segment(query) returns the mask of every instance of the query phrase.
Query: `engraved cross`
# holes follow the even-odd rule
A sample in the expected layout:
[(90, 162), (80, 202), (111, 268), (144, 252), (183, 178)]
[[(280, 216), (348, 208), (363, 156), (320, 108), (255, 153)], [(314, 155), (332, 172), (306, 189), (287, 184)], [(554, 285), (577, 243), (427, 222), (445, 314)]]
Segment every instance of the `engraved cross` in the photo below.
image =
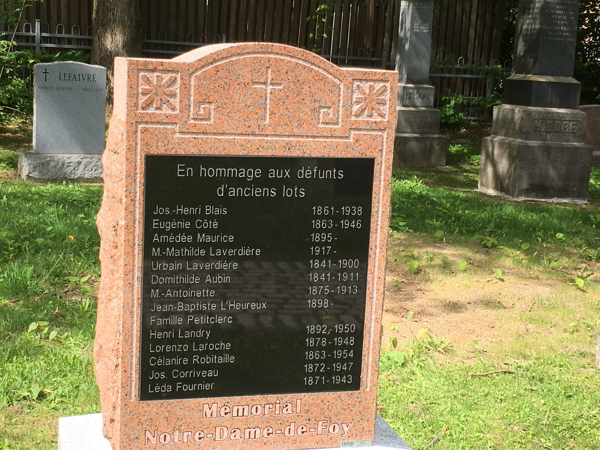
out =
[(265, 105), (265, 123), (269, 123), (270, 89), (282, 89), (282, 83), (272, 83), (271, 72), (271, 67), (267, 67), (267, 71), (265, 77), (265, 81), (263, 82), (257, 81), (253, 81), (253, 87), (264, 88), (266, 92)]
[(49, 74), (49, 73), (46, 68), (45, 68), (43, 72), (41, 73), (43, 73), (45, 78), (44, 81), (45, 83), (47, 80), (47, 74)]

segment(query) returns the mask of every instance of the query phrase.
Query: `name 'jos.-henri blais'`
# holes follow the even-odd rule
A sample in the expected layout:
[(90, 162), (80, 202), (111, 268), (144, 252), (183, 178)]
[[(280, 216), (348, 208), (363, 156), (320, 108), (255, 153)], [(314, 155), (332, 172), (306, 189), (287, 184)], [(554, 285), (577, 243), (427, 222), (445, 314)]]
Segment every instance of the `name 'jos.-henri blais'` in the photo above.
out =
[[(145, 430), (144, 442), (146, 446), (165, 445), (173, 443), (185, 443), (209, 441), (272, 439), (270, 438), (318, 435), (338, 435), (343, 438), (347, 436), (353, 422), (339, 423), (320, 420), (313, 424), (299, 424), (295, 422), (290, 422), (285, 426), (278, 428), (267, 426), (260, 426), (240, 428), (221, 426), (208, 427), (202, 430), (177, 430), (163, 432), (156, 430)], [(282, 402), (278, 400), (274, 403), (236, 405), (212, 403), (204, 403), (202, 411), (202, 419), (233, 418), (247, 418), (253, 416), (302, 415), (302, 399), (297, 399), (293, 402)]]

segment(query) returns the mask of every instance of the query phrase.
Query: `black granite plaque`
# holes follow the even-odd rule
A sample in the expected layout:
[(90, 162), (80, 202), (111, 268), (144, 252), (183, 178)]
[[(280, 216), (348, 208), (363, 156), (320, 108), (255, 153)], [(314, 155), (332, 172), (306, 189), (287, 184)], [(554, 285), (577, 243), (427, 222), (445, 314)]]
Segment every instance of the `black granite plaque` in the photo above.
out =
[(360, 385), (374, 163), (370, 158), (322, 158), (148, 155), (145, 159), (145, 194), (141, 328), (141, 369), (140, 400), (151, 400), (358, 390)]

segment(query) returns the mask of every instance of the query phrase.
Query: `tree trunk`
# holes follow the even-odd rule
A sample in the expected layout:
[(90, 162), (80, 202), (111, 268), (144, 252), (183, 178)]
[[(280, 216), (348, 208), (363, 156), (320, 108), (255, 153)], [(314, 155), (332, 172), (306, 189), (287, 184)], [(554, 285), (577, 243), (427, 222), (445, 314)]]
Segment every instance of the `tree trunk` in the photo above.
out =
[(112, 106), (113, 92), (113, 66), (114, 58), (120, 56), (141, 56), (142, 42), (142, 29), (140, 0), (94, 0), (93, 11), (93, 39), (91, 60), (93, 64), (100, 65), (107, 68), (107, 104)]

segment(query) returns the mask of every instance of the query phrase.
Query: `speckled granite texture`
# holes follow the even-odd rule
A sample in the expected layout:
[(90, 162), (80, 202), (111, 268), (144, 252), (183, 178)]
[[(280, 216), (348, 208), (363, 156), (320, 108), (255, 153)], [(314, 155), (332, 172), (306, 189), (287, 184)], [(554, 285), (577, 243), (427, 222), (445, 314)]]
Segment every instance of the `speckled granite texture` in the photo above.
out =
[[(96, 374), (104, 417), (104, 435), (111, 441), (113, 450), (156, 448), (175, 449), (291, 449), (339, 447), (357, 441), (373, 439), (376, 421), (376, 390), (383, 304), (391, 171), (396, 117), (397, 75), (395, 71), (342, 69), (309, 52), (284, 45), (247, 43), (210, 45), (170, 60), (116, 59), (114, 111), (110, 126), (109, 141), (103, 157), (105, 192), (97, 223), (102, 241), (100, 254), (102, 269), (95, 348)], [(157, 401), (139, 401), (139, 354), (144, 182), (144, 154), (185, 155), (240, 155), (322, 157), (367, 157), (375, 159), (374, 181), (361, 386), (360, 391)], [(289, 416), (203, 418), (204, 404), (257, 405), (300, 400), (302, 412)], [(213, 430), (217, 427), (237, 428), (269, 427), (280, 432), (277, 436), (235, 440), (207, 439), (195, 442), (196, 431)], [(324, 424), (351, 424), (344, 435), (316, 431), (303, 435), (287, 436), (281, 431), (292, 424), (317, 429)]]

